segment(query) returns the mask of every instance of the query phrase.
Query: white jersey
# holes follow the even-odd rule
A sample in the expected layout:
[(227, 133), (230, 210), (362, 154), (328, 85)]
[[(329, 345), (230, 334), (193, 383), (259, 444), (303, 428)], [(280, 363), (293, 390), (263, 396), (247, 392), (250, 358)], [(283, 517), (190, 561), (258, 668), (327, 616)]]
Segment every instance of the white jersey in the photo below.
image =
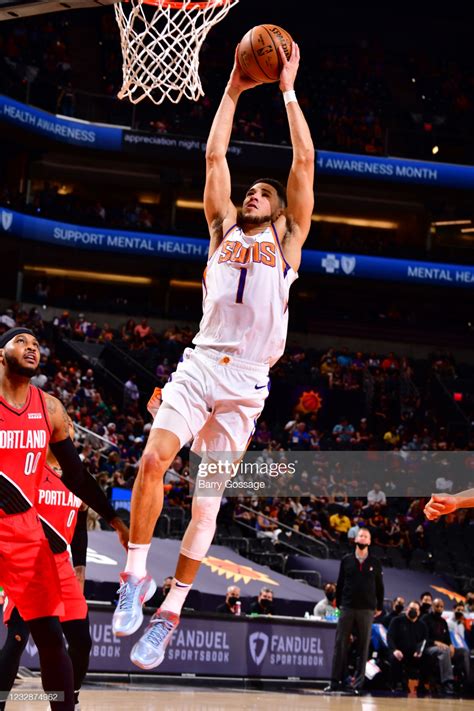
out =
[(290, 286), (299, 276), (285, 260), (274, 224), (256, 235), (248, 236), (236, 224), (227, 232), (221, 244), (209, 260), (203, 276), (203, 314), (199, 331), (192, 342), (197, 346), (219, 350), (256, 363), (268, 364), (270, 368), (283, 354), (287, 337), (288, 321), (288, 302)]

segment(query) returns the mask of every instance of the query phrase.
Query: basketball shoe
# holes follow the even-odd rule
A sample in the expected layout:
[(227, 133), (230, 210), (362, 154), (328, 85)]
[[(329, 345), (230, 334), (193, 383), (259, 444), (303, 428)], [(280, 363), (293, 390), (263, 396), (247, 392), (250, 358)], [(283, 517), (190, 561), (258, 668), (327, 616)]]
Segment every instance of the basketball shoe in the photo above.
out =
[(143, 621), (143, 616), (142, 605), (153, 596), (156, 590), (156, 582), (148, 575), (141, 579), (129, 573), (123, 572), (120, 574), (121, 582), (119, 590), (119, 600), (113, 616), (112, 627), (114, 635), (119, 636), (126, 636), (131, 635), (138, 630)]
[(166, 648), (173, 634), (179, 623), (180, 619), (179, 615), (166, 610), (158, 610), (152, 617), (144, 633), (132, 649), (130, 656), (131, 661), (137, 666), (146, 670), (156, 667), (163, 661)]

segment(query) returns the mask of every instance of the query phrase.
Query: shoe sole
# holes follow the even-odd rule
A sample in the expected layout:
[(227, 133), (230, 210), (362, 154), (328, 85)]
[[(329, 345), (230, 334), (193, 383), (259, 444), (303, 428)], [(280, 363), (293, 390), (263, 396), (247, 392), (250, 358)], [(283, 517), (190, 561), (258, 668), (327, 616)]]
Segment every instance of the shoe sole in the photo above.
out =
[[(126, 631), (120, 630), (115, 631), (112, 620), (112, 628), (114, 636), (119, 637), (123, 637), (130, 636), (136, 632), (141, 626), (144, 618), (142, 608), (140, 608), (140, 614), (134, 626)], [(155, 593), (157, 589), (156, 582), (152, 579), (149, 589), (147, 593), (144, 598), (144, 603), (151, 599)]]
[(165, 653), (162, 654), (158, 661), (151, 664), (145, 664), (138, 660), (133, 657), (133, 649), (132, 652), (130, 656), (130, 659), (134, 665), (144, 670), (149, 670), (157, 667), (163, 662), (165, 655)]

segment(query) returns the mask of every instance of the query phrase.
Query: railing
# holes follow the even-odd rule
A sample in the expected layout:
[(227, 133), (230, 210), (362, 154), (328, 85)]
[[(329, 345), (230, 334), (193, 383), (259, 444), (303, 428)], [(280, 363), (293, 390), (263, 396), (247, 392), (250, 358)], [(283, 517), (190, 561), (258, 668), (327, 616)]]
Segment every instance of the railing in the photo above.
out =
[[(292, 537), (295, 536), (300, 542), (301, 548), (282, 539), (278, 539), (278, 547), (282, 547), (291, 551), (305, 556), (317, 558), (318, 557), (326, 559), (329, 558), (329, 549), (327, 545), (320, 541), (307, 535), (295, 530), (291, 527), (286, 525), (271, 517), (265, 515), (265, 519), (275, 524), (279, 528), (288, 531)], [(243, 521), (234, 517), (234, 521), (244, 528), (250, 530), (255, 535), (257, 529)], [(317, 556), (309, 553), (305, 545), (312, 548), (321, 550), (322, 556)], [(241, 508), (257, 516), (258, 514), (252, 509), (240, 503)]]

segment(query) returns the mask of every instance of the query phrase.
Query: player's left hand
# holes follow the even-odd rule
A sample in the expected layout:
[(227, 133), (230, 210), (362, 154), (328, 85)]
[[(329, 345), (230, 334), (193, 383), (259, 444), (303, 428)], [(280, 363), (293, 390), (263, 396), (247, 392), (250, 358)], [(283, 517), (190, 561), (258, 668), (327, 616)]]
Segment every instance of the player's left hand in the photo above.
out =
[(279, 87), (282, 92), (293, 90), (300, 59), (300, 51), (298, 45), (293, 40), (292, 47), (292, 51), (289, 59), (287, 59), (282, 46), (279, 46), (279, 52), (282, 63), (282, 70), (280, 74)]
[(129, 533), (129, 529), (120, 517), (117, 516), (109, 522), (114, 529), (117, 533), (120, 542), (127, 552), (128, 551)]
[(457, 509), (457, 500), (455, 496), (448, 494), (433, 494), (424, 509), (424, 513), (428, 520), (435, 520), (441, 516), (451, 513)]

